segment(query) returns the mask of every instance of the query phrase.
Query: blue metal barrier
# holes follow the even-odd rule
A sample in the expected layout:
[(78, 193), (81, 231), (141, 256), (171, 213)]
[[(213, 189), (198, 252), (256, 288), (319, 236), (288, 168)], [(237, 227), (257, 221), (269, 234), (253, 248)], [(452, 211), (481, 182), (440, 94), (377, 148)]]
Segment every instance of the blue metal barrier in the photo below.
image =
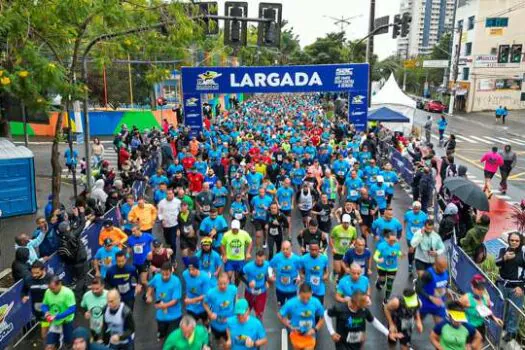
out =
[(391, 159), (391, 163), (393, 167), (405, 182), (406, 184), (410, 185), (412, 184), (414, 168), (412, 162), (401, 154), (398, 150), (392, 149), (391, 154), (392, 154)]

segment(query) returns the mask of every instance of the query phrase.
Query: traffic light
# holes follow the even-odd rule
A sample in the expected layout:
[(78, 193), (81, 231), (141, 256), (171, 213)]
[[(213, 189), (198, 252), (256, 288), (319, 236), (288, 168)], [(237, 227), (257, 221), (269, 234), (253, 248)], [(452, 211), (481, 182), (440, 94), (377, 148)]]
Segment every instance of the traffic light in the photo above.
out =
[(401, 27), (401, 37), (406, 37), (409, 33), (410, 29), (410, 25), (412, 21), (412, 17), (411, 17), (410, 13), (406, 12), (408, 13), (403, 13)]
[(395, 39), (399, 36), (400, 36), (401, 24), (401, 15), (398, 14), (394, 16), (393, 31), (392, 37)]
[[(199, 10), (199, 15), (203, 16), (208, 15), (213, 15), (218, 16), (218, 6), (216, 1), (211, 2), (198, 2)], [(206, 34), (210, 35), (214, 35), (219, 33), (218, 19), (202, 18), (201, 21), (204, 30)]]
[(521, 44), (516, 44), (512, 46), (510, 61), (512, 63), (520, 63), (522, 60), (522, 49), (523, 45)]
[(156, 100), (158, 106), (163, 106), (167, 105), (167, 99), (164, 97), (158, 97)]
[(508, 45), (501, 45), (499, 46), (498, 55), (498, 63), (508, 63), (509, 61), (510, 50), (510, 46)]
[[(225, 27), (224, 44), (231, 46), (245, 46), (247, 42), (247, 21), (240, 21), (236, 19), (226, 19), (225, 22)], [(236, 17), (248, 17), (248, 2), (229, 1), (225, 1), (225, 16)]]
[(259, 8), (259, 18), (269, 19), (273, 21), (269, 22), (260, 22), (258, 25), (258, 46), (275, 47), (280, 47), (280, 34), (281, 30), (282, 10), (282, 4), (264, 3), (260, 3)]

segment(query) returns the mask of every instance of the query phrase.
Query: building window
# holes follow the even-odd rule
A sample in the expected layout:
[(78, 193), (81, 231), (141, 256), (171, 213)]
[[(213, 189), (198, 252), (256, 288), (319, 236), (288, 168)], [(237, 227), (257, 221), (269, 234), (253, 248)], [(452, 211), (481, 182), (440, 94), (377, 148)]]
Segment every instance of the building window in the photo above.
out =
[(463, 29), (463, 25), (464, 21), (462, 20), (458, 20), (457, 25), (457, 29)]
[(470, 56), (472, 53), (472, 43), (470, 42), (471, 43), (466, 43), (465, 46), (465, 56)]
[(475, 16), (472, 16), (468, 18), (468, 30), (470, 30), (474, 29), (475, 21)]
[(469, 78), (470, 68), (468, 67), (464, 67), (462, 73), (462, 80), (465, 81), (469, 80)]

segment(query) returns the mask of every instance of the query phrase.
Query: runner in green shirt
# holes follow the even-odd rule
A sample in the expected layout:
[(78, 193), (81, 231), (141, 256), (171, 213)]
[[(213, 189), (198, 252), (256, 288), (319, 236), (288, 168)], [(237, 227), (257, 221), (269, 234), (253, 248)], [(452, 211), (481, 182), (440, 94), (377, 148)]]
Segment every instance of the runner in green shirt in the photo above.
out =
[(333, 255), (334, 267), (334, 274), (337, 280), (344, 275), (344, 268), (342, 262), (343, 257), (347, 250), (352, 246), (354, 242), (357, 237), (357, 232), (355, 227), (351, 226), (351, 216), (345, 213), (342, 217), (342, 223), (334, 227), (331, 232), (329, 244)]
[(103, 321), (103, 311), (107, 304), (107, 292), (104, 288), (104, 282), (96, 276), (91, 283), (91, 290), (84, 294), (80, 305), (85, 311), (84, 316), (86, 320), (89, 320), (90, 330), (96, 341), (102, 337)]
[(221, 250), (225, 272), (227, 272), (231, 281), (235, 281), (238, 286), (238, 278), (235, 274), (239, 275), (242, 271), (245, 260), (251, 260), (252, 238), (246, 231), (240, 229), (240, 222), (237, 220), (233, 220), (231, 224), (231, 230), (227, 231), (224, 235), (221, 242)]
[(76, 301), (73, 291), (69, 288), (62, 285), (62, 282), (58, 276), (54, 276), (51, 280), (48, 286), (49, 289), (45, 292), (43, 301), (42, 310), (45, 314), (44, 318), (49, 322), (50, 326), (46, 341), (46, 349), (56, 349), (60, 344), (61, 335), (63, 335), (63, 342), (66, 346), (70, 346), (72, 342), (73, 322), (76, 310)]
[(207, 329), (204, 326), (197, 324), (194, 318), (186, 314), (181, 320), (179, 328), (171, 333), (167, 338), (163, 346), (163, 350), (209, 350), (209, 337)]

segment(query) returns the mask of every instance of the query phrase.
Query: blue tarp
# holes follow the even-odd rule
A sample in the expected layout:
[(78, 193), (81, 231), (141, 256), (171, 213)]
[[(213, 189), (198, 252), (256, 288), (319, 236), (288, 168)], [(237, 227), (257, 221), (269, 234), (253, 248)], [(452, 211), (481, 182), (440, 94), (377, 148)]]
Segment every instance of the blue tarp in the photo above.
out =
[(370, 113), (368, 118), (370, 121), (391, 122), (397, 122), (406, 123), (410, 122), (410, 119), (402, 114), (387, 107), (382, 107)]

